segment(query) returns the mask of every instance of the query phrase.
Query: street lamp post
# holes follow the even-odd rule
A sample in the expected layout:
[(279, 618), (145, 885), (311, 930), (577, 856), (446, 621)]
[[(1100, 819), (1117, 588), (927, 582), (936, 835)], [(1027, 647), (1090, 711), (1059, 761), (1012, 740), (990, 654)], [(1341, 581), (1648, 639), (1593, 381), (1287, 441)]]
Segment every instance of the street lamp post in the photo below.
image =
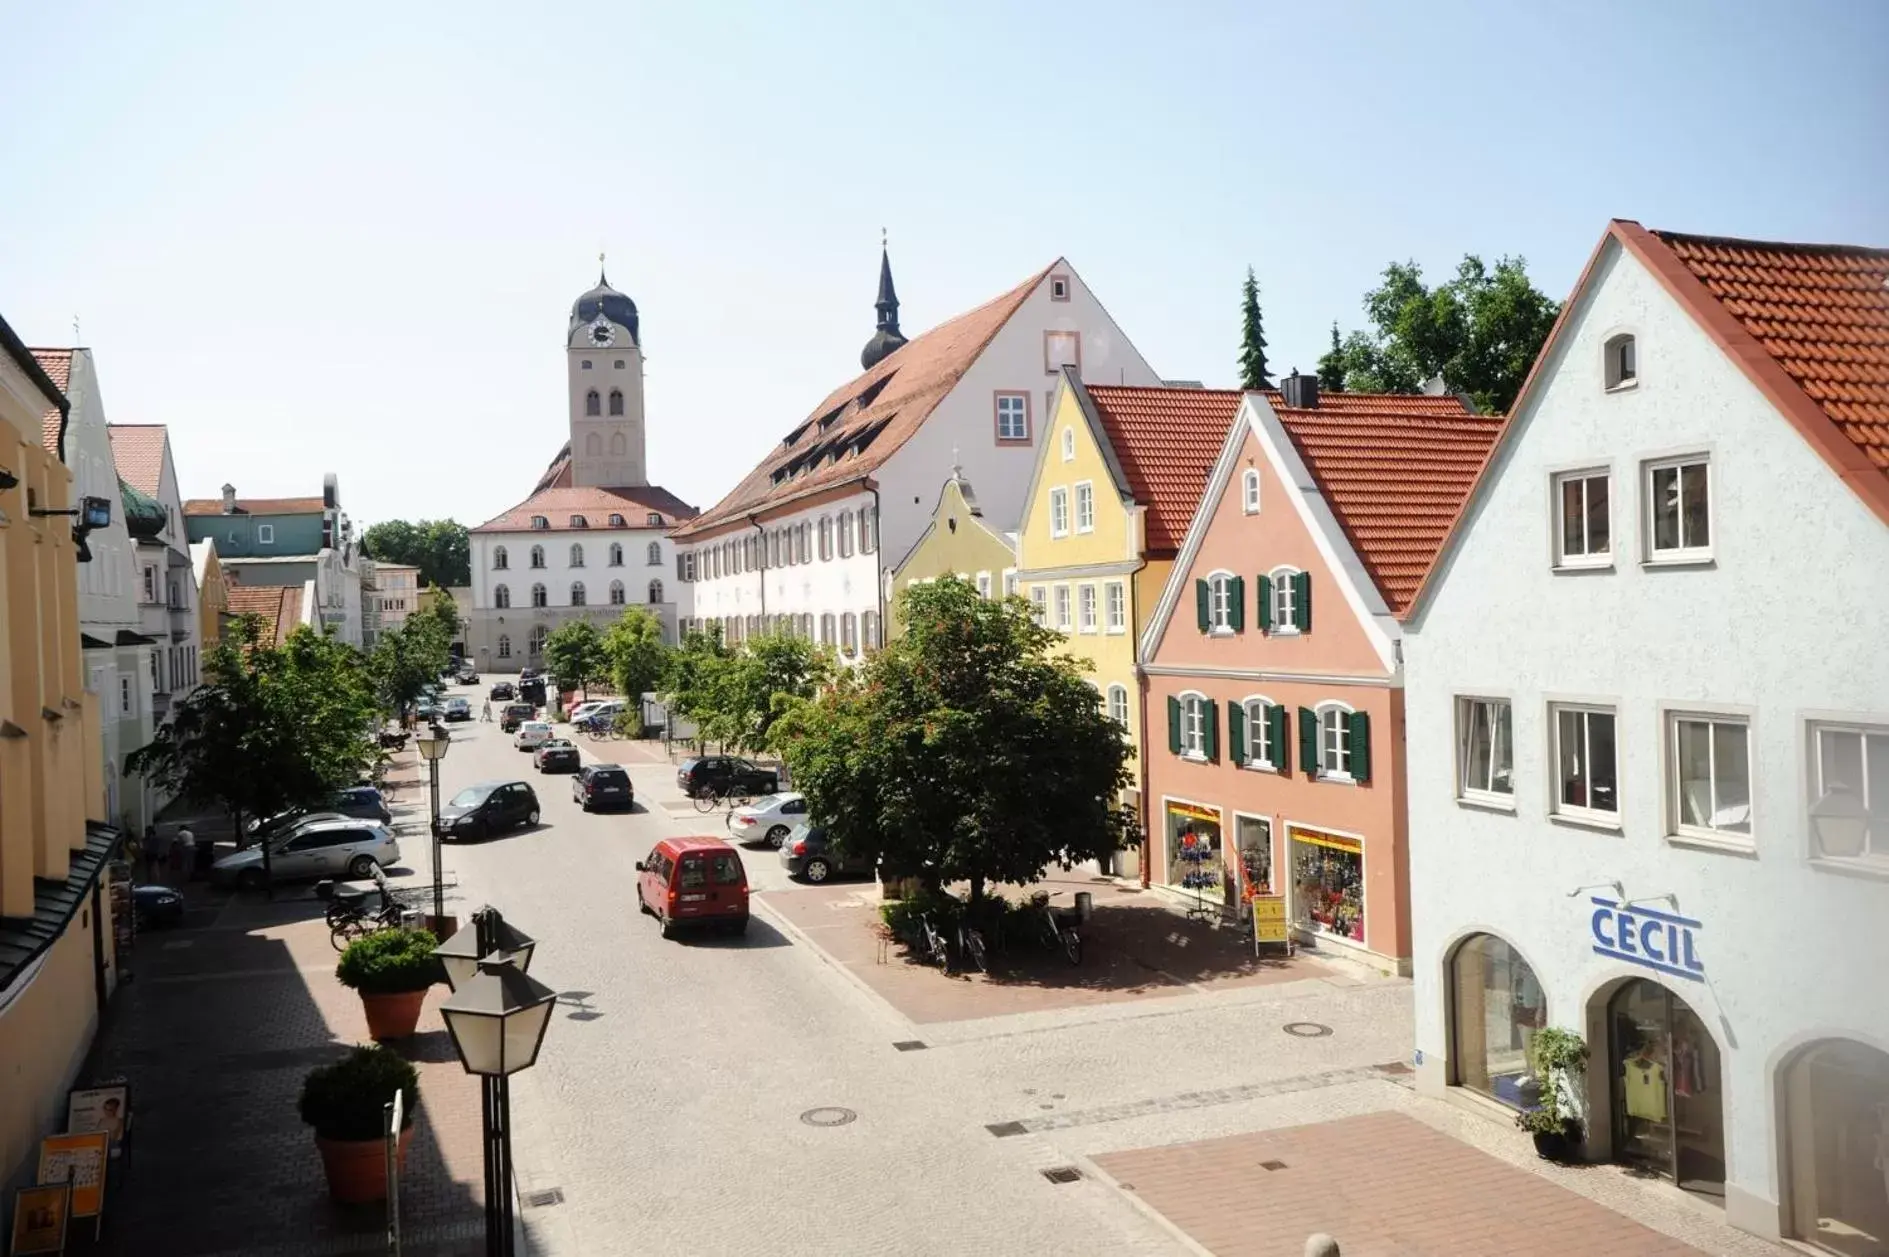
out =
[(433, 882), (433, 911), (435, 928), (443, 929), (444, 914), (443, 901), (442, 839), (440, 829), (439, 772), (438, 766), (450, 747), (450, 735), (439, 725), (433, 724), (415, 740), (420, 753), (427, 763), (429, 772), (431, 851)]
[[(509, 1076), (535, 1064), (557, 994), (523, 972), (533, 953), (534, 941), (505, 925), (498, 911), (488, 906), (474, 912), (471, 925), (437, 949), (455, 993), (440, 1009), (465, 1070), (481, 1077), (485, 1184), (486, 1251), (489, 1257), (512, 1257), (514, 1251), (509, 1093)], [(475, 957), (467, 969), (467, 953)]]

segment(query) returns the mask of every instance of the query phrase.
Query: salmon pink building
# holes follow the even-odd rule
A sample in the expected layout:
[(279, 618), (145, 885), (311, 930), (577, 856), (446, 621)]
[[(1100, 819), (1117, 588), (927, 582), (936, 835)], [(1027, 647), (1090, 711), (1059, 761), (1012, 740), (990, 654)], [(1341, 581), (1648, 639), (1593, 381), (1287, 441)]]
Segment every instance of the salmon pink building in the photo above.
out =
[(1279, 390), (1246, 393), (1216, 463), (1201, 469), (1206, 491), (1141, 644), (1148, 880), (1214, 909), (1240, 909), (1253, 896), (1282, 896), (1290, 929), (1301, 945), (1347, 954), (1388, 971), (1408, 973), (1410, 949), (1400, 621), (1503, 424), (1475, 413), (1456, 397), (1319, 394), (1316, 377), (1294, 375)]

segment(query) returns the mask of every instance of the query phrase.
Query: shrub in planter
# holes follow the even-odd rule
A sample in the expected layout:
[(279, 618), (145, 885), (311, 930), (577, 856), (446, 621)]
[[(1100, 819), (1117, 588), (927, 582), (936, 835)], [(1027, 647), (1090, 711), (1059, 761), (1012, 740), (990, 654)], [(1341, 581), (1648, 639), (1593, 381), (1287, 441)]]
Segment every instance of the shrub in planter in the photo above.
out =
[(409, 1062), (390, 1049), (377, 1045), (360, 1045), (339, 1061), (313, 1069), (306, 1077), (297, 1107), (303, 1121), (313, 1127), (333, 1198), (344, 1203), (361, 1203), (385, 1199), (384, 1108), (397, 1092), (404, 1093), (405, 1120), (399, 1142), (399, 1157), (404, 1161), (417, 1104), (417, 1072)]
[(1572, 1106), (1572, 1078), (1584, 1071), (1590, 1051), (1580, 1035), (1557, 1027), (1545, 1027), (1532, 1038), (1528, 1053), (1533, 1079), (1539, 1083), (1540, 1102), (1516, 1115), (1516, 1126), (1531, 1133), (1538, 1155), (1551, 1160), (1565, 1160), (1584, 1137), (1581, 1123)]
[(336, 979), (361, 994), (371, 1036), (378, 1040), (407, 1037), (414, 1033), (427, 989), (442, 978), (442, 970), (434, 952), (438, 941), (426, 930), (389, 929), (353, 941), (342, 954), (336, 968)]

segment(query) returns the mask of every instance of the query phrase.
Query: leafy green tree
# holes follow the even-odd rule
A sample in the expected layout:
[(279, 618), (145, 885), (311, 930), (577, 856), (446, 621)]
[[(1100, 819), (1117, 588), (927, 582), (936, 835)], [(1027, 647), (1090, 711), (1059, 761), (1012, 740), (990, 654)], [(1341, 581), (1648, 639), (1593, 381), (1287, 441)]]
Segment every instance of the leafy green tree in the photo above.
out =
[(402, 626), (382, 632), (368, 658), (368, 668), (386, 711), (403, 718), (426, 685), (433, 683), (448, 664), (449, 656), (446, 639), (436, 618), (416, 612)]
[(799, 786), (840, 850), (863, 859), (883, 859), (891, 872), (918, 875), (930, 884), (969, 879), (975, 899), (989, 882), (1031, 883), (1049, 867), (1102, 858), (1122, 847), (1129, 823), (1115, 801), (1130, 779), (1125, 731), (1104, 713), (1078, 662), (1058, 654), (1063, 637), (1035, 624), (1029, 604), (1018, 598), (983, 600), (969, 581), (953, 577), (913, 586), (900, 596), (906, 633), (870, 658), (859, 676), (843, 672), (836, 684), (782, 714), (772, 732)]
[(546, 668), (560, 692), (577, 688), (587, 697), (588, 686), (607, 676), (609, 660), (604, 648), (603, 638), (589, 621), (580, 619), (568, 622), (549, 634), (542, 649)]
[(644, 694), (659, 689), (668, 673), (671, 648), (663, 641), (661, 620), (645, 608), (631, 606), (603, 634), (603, 649), (607, 659), (607, 670), (616, 691), (628, 701), (635, 702)]
[(833, 657), (829, 650), (796, 635), (777, 631), (744, 642), (718, 674), (708, 732), (719, 741), (752, 753), (771, 748), (770, 733), (781, 712), (797, 702), (811, 699), (833, 674)]
[(1242, 288), (1241, 314), (1242, 318), (1241, 349), (1239, 359), (1241, 385), (1243, 389), (1260, 389), (1273, 387), (1265, 353), (1267, 343), (1264, 335), (1259, 300), (1259, 288), (1254, 270), (1249, 266)]
[(1335, 320), (1331, 327), (1331, 349), (1318, 360), (1317, 371), (1321, 390), (1330, 393), (1340, 393), (1344, 391), (1346, 371), (1345, 353), (1337, 324)]
[(409, 619), (426, 618), (436, 622), (448, 644), (459, 640), (462, 628), (461, 619), (456, 602), (448, 592), (436, 584), (427, 587), (425, 604)]
[(390, 520), (372, 525), (363, 533), (362, 544), (367, 556), (377, 560), (418, 566), (420, 585), (461, 586), (470, 584), (470, 553), (468, 528), (452, 520), (423, 520), (416, 523), (402, 520)]
[(1466, 255), (1453, 278), (1432, 288), (1425, 286), (1420, 268), (1413, 262), (1393, 264), (1384, 271), (1382, 284), (1365, 295), (1364, 306), (1372, 330), (1353, 332), (1321, 361), (1321, 378), (1342, 368), (1343, 386), (1353, 391), (1414, 393), (1440, 375), (1448, 392), (1465, 393), (1486, 413), (1507, 412), (1559, 313), (1559, 305), (1535, 288), (1527, 277), (1525, 259), (1502, 256), (1491, 271), (1477, 255)]
[(663, 683), (664, 699), (673, 718), (686, 719), (697, 727), (697, 740), (704, 743), (710, 735), (706, 730), (717, 714), (723, 672), (732, 664), (733, 653), (724, 641), (718, 625), (702, 630), (693, 630), (685, 633), (679, 646), (670, 653)]

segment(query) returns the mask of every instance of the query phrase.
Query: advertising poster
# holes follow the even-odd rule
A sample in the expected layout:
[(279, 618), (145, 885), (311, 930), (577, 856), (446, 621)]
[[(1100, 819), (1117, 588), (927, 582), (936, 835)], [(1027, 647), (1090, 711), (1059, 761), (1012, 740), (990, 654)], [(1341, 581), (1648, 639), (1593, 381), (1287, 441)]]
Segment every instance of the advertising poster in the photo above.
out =
[(103, 1131), (110, 1136), (110, 1156), (117, 1157), (121, 1152), (129, 1119), (128, 1084), (116, 1083), (69, 1091), (67, 1131), (77, 1133)]
[(42, 1185), (56, 1185), (70, 1182), (72, 1188), (71, 1213), (73, 1217), (90, 1217), (102, 1213), (110, 1135), (104, 1131), (51, 1135), (41, 1141), (38, 1177)]
[(1277, 895), (1256, 895), (1251, 899), (1256, 945), (1285, 945), (1288, 941), (1288, 928), (1285, 898)]
[(62, 1185), (20, 1188), (16, 1193), (9, 1251), (10, 1257), (22, 1257), (29, 1254), (56, 1254), (64, 1251), (70, 1200), (70, 1187)]

